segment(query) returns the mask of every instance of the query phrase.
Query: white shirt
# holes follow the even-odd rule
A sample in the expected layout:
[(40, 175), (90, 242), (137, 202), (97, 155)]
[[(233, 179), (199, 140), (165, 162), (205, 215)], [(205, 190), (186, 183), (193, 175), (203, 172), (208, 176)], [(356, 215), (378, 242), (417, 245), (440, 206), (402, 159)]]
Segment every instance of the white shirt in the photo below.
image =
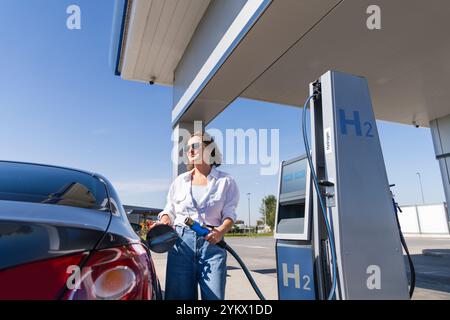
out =
[(194, 205), (197, 205), (201, 200), (206, 192), (206, 185), (191, 185), (191, 193), (194, 203)]
[(179, 175), (172, 183), (169, 190), (167, 198), (167, 203), (164, 209), (158, 216), (158, 218), (165, 214), (169, 216), (172, 225), (178, 225), (185, 226), (184, 221), (186, 217), (190, 217), (196, 221), (212, 226), (220, 226), (227, 217), (235, 221), (236, 219), (236, 209), (239, 199), (239, 191), (235, 180), (228, 174), (218, 170), (213, 166), (207, 178), (207, 184), (205, 193), (196, 206), (192, 198), (191, 185), (191, 179), (193, 170)]

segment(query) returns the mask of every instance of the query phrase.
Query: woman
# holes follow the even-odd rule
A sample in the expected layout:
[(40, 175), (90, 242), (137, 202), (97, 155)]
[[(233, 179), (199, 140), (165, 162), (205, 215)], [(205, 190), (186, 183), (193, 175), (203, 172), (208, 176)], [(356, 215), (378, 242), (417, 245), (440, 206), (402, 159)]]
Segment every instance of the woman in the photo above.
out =
[[(226, 250), (216, 245), (232, 227), (236, 218), (236, 209), (239, 199), (239, 192), (235, 181), (231, 176), (216, 169), (220, 164), (221, 160), (220, 152), (213, 140), (207, 133), (195, 133), (190, 138), (185, 149), (189, 161), (188, 166), (189, 171), (180, 175), (173, 181), (168, 194), (166, 207), (158, 216), (159, 222), (174, 226), (179, 236), (177, 242), (168, 254), (166, 276), (165, 299), (170, 300), (198, 300), (198, 284), (199, 286), (202, 300), (223, 300), (225, 295), (226, 271)], [(207, 237), (200, 237), (183, 223), (187, 216), (209, 227), (211, 231)]]

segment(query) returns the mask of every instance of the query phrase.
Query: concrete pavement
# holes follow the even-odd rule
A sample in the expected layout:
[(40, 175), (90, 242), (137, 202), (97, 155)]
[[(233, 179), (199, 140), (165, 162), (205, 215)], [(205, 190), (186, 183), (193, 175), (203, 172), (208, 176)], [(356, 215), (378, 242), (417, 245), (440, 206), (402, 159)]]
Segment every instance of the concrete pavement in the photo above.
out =
[[(450, 254), (440, 256), (426, 255), (421, 252), (425, 249), (442, 252), (450, 253), (450, 237), (420, 237), (407, 235), (406, 238), (416, 270), (416, 289), (413, 298), (423, 300), (429, 299), (450, 300)], [(276, 263), (275, 258), (275, 240), (271, 237), (227, 237), (226, 241), (239, 255), (251, 271), (256, 282), (267, 299), (277, 299)], [(256, 295), (238, 264), (231, 255), (228, 255), (228, 270), (226, 299), (240, 300), (257, 299)], [(153, 254), (152, 254), (163, 291), (165, 280), (166, 254)]]

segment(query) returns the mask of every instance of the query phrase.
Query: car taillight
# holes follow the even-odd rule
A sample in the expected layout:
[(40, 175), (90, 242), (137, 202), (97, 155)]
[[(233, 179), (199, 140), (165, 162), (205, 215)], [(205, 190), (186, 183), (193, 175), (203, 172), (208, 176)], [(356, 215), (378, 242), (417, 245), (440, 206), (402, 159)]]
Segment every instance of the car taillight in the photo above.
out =
[(131, 300), (152, 299), (151, 280), (149, 266), (150, 264), (149, 257), (145, 249), (139, 243), (134, 245), (105, 249), (94, 252), (82, 269), (80, 276), (74, 288), (69, 288), (68, 292), (64, 295), (64, 299), (75, 300)]
[(0, 271), (0, 300), (51, 300), (58, 299), (63, 291), (70, 274), (66, 270), (71, 266), (76, 266), (80, 264), (83, 258), (87, 257), (87, 253), (82, 253), (73, 255), (60, 257), (21, 265), (8, 269)]

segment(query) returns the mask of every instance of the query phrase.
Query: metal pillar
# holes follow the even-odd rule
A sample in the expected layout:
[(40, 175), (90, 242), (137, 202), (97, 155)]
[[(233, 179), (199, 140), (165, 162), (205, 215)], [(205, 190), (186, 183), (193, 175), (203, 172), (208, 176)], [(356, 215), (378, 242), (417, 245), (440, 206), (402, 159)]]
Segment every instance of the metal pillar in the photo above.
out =
[(445, 196), (446, 198), (447, 208), (450, 201), (450, 115), (446, 116), (438, 119), (436, 119), (430, 122), (430, 126), (435, 150), (436, 158), (439, 162), (444, 190)]

